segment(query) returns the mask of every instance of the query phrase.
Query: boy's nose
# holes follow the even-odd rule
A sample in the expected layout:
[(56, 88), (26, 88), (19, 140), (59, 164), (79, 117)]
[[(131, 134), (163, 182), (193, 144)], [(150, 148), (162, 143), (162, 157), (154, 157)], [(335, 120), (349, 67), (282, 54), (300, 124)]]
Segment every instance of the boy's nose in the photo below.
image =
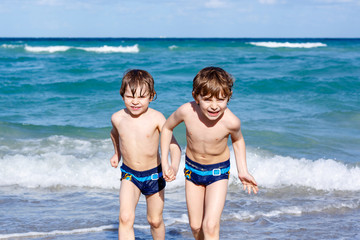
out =
[(216, 102), (212, 102), (210, 106), (212, 109), (217, 109), (217, 105)]
[(138, 104), (139, 102), (137, 98), (133, 98), (132, 100), (132, 104)]

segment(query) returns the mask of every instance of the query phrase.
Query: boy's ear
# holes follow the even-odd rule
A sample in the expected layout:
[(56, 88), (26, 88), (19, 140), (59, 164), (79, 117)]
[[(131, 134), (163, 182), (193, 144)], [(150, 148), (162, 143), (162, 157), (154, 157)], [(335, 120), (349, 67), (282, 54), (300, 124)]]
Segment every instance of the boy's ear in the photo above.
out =
[(228, 97), (228, 102), (229, 102), (231, 97), (233, 93), (233, 91), (231, 91)]
[(157, 97), (157, 95), (155, 91), (154, 90), (153, 94), (150, 94), (149, 102), (150, 102), (154, 101)]
[(196, 103), (199, 104), (199, 102), (196, 96), (195, 95), (194, 91), (193, 90), (192, 95)]

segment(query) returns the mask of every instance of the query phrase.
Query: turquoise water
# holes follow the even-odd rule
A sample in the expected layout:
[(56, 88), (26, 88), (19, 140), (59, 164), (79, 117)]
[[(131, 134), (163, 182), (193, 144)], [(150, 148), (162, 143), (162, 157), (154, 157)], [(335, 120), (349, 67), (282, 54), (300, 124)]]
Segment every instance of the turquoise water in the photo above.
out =
[[(303, 239), (359, 239), (360, 184), (360, 39), (166, 39), (0, 39), (0, 238), (14, 237), (68, 239), (116, 239), (116, 231), (118, 208), (119, 170), (110, 168), (109, 160), (113, 153), (109, 134), (111, 127), (110, 118), (113, 113), (124, 107), (119, 92), (122, 75), (127, 69), (138, 68), (148, 70), (154, 76), (157, 99), (149, 106), (162, 112), (167, 117), (182, 104), (192, 100), (192, 79), (201, 68), (211, 65), (222, 67), (234, 76), (236, 80), (229, 108), (242, 120), (242, 129), (246, 142), (249, 169), (259, 183), (261, 191), (257, 196), (248, 196), (241, 191), (233, 163), (228, 198), (222, 218), (222, 238), (235, 239), (241, 234), (246, 239), (288, 238)], [(184, 180), (179, 172), (178, 179), (167, 187), (164, 216), (167, 227), (167, 239), (182, 239), (191, 238), (187, 220), (184, 192)], [(144, 215), (145, 203), (142, 199), (138, 207), (137, 222), (135, 228), (138, 239), (151, 239)], [(186, 146), (184, 125), (175, 128), (175, 134), (184, 151)]]

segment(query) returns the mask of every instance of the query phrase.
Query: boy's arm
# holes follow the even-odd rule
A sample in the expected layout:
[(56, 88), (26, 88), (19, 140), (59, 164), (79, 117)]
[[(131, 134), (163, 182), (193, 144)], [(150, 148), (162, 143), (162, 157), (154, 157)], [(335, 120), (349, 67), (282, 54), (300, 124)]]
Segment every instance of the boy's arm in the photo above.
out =
[(235, 156), (238, 174), (238, 176), (244, 187), (244, 190), (247, 190), (249, 194), (250, 194), (252, 190), (255, 194), (258, 192), (258, 187), (256, 182), (252, 175), (248, 172), (246, 158), (246, 150), (245, 143), (241, 130), (241, 124), (239, 119), (237, 119), (236, 123), (234, 128), (231, 132), (231, 138)]
[[(162, 166), (164, 178), (167, 181), (173, 181), (176, 177), (180, 161), (181, 155), (181, 150), (173, 135), (173, 129), (179, 124), (183, 121), (180, 111), (181, 107), (173, 113), (166, 121), (163, 126), (161, 132), (161, 156)], [(169, 165), (168, 158), (169, 152), (170, 148), (171, 165)]]
[(119, 162), (121, 158), (121, 156), (119, 134), (112, 120), (112, 125), (113, 125), (112, 129), (110, 133), (110, 136), (114, 147), (115, 153), (110, 160), (111, 166), (115, 168), (117, 168)]
[(181, 155), (181, 148), (177, 141), (176, 140), (173, 134), (172, 137), (169, 148), (170, 150), (171, 168), (173, 169), (174, 173), (174, 177), (173, 181), (175, 179), (178, 171), (179, 163), (180, 165)]

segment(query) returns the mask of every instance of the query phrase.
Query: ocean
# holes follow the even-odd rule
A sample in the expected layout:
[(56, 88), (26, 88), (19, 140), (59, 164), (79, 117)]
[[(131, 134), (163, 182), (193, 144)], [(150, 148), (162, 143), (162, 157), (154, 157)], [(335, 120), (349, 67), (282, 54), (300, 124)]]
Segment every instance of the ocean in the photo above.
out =
[[(105, 39), (97, 38), (0, 38), (0, 239), (117, 239), (119, 202), (120, 170), (112, 168), (109, 161), (114, 152), (109, 135), (111, 128), (110, 115), (125, 107), (118, 91), (125, 70), (137, 68), (149, 71), (155, 79), (156, 100), (150, 103), (150, 107), (162, 112), (167, 117), (181, 105), (192, 100), (192, 80), (198, 71), (207, 66), (222, 67), (235, 77), (234, 92), (228, 106), (242, 121), (242, 131), (246, 142), (248, 169), (258, 182), (260, 190), (257, 195), (245, 193), (237, 176), (232, 148), (231, 169), (228, 194), (221, 220), (220, 239), (360, 239), (360, 39), (256, 39), (114, 38)], [(192, 239), (187, 214), (182, 170), (186, 145), (185, 128), (183, 123), (173, 131), (183, 150), (180, 169), (176, 181), (166, 184), (164, 218), (166, 228), (166, 239)], [(142, 195), (136, 210), (135, 233), (137, 239), (152, 239), (146, 217), (146, 202)]]

